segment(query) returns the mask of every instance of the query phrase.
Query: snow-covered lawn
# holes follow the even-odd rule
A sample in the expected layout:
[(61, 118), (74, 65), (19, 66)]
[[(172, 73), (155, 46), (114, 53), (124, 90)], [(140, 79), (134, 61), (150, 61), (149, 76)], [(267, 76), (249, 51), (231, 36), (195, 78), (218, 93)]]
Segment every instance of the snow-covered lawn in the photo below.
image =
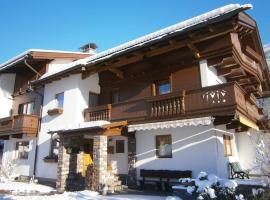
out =
[[(70, 192), (66, 192), (62, 194), (53, 194), (51, 193), (56, 192), (54, 188), (38, 184), (33, 183), (15, 182), (0, 182), (0, 200), (29, 200), (27, 199), (35, 200), (48, 200), (48, 198), (51, 200), (166, 200), (166, 197), (157, 196), (153, 196), (135, 195), (123, 194), (103, 196), (95, 192), (89, 191)], [(10, 194), (3, 194), (8, 192)]]
[(30, 200), (28, 199), (35, 200), (48, 200), (48, 198), (51, 200), (166, 200), (166, 197), (156, 196), (133, 195), (112, 195), (104, 196), (97, 194), (99, 193), (88, 191), (82, 191), (78, 192), (66, 192), (62, 194), (58, 194), (47, 196), (48, 195), (42, 196), (20, 196), (8, 195), (0, 196), (0, 200)]
[(34, 183), (18, 182), (14, 182), (8, 181), (6, 182), (0, 182), (0, 191), (4, 192), (4, 191), (8, 192), (9, 191), (13, 194), (30, 194), (28, 193), (34, 194), (32, 193), (47, 194), (52, 192), (56, 192), (54, 188), (39, 184)]

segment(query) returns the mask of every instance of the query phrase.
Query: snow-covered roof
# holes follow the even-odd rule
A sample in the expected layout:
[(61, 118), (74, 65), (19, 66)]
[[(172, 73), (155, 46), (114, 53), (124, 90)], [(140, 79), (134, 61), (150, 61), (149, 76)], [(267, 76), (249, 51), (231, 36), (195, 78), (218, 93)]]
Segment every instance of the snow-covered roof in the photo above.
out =
[(69, 51), (53, 50), (37, 49), (29, 49), (18, 55), (12, 58), (1, 64), (0, 65), (0, 71), (1, 71), (19, 62), (25, 58), (27, 56), (33, 52), (37, 52), (50, 53), (59, 53), (76, 54), (88, 54), (90, 53), (77, 52), (73, 51)]
[(180, 33), (188, 29), (193, 28), (198, 25), (202, 24), (226, 15), (229, 14), (234, 14), (238, 12), (252, 8), (252, 4), (246, 4), (242, 5), (238, 4), (230, 4), (211, 11), (190, 19), (184, 21), (168, 27), (152, 33), (131, 41), (118, 46), (96, 54), (96, 55), (92, 56), (82, 59), (76, 61), (65, 65), (61, 70), (48, 73), (44, 74), (40, 79), (34, 82), (39, 82), (45, 79), (47, 79), (55, 75), (55, 76), (64, 72), (71, 71), (75, 69), (79, 66), (94, 64), (100, 61), (102, 61), (110, 58), (132, 49), (138, 48), (151, 43), (159, 40), (171, 35), (175, 34)]

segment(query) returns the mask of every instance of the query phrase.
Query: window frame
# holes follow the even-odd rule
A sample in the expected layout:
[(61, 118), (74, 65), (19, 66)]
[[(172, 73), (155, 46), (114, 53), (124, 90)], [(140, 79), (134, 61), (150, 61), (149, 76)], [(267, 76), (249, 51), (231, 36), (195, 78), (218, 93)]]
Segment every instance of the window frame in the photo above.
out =
[[(224, 156), (227, 157), (231, 156), (233, 155), (232, 146), (232, 140), (231, 136), (227, 135), (223, 135), (223, 139), (224, 151)], [(229, 147), (229, 151), (228, 153), (228, 149)]]
[[(17, 155), (16, 157), (21, 160), (28, 160), (29, 156), (29, 152), (30, 142), (28, 141), (16, 141), (15, 146), (16, 153)], [(22, 147), (22, 151), (21, 151), (19, 147)], [(22, 145), (23, 144), (28, 144), (26, 145)], [(21, 146), (20, 144), (21, 143)]]
[[(35, 101), (30, 101), (28, 102), (19, 104), (18, 107), (18, 115), (33, 115), (34, 113), (35, 105)], [(33, 104), (32, 112), (30, 113), (28, 113), (28, 109), (30, 104)], [(22, 112), (21, 114), (20, 109), (22, 105)]]
[[(166, 134), (164, 135), (157, 135), (155, 136), (156, 150), (156, 157), (159, 158), (173, 158), (173, 154), (172, 141), (172, 135), (170, 134)], [(169, 137), (168, 139), (171, 146), (171, 154), (169, 155), (160, 155), (159, 149), (160, 145), (160, 141), (163, 137), (164, 139), (165, 137)], [(159, 139), (160, 137), (161, 139)]]
[[(99, 105), (99, 96), (101, 96), (97, 93), (90, 91), (89, 92), (89, 96), (88, 103), (88, 107), (95, 107)], [(96, 96), (97, 100), (96, 98), (97, 102), (95, 103), (98, 105), (92, 106), (90, 104), (90, 95)]]
[[(152, 90), (153, 96), (164, 95), (164, 94), (168, 94), (172, 92), (172, 88), (171, 79), (169, 76), (168, 78), (155, 81), (152, 86)], [(162, 85), (166, 85), (164, 84), (169, 84), (170, 88), (169, 87), (169, 92), (162, 94), (160, 94), (159, 89), (159, 87)]]
[[(58, 109), (63, 109), (64, 107), (64, 92), (60, 92), (60, 93), (55, 94), (55, 108)], [(58, 98), (61, 94), (63, 96), (62, 107), (59, 107), (59, 102)]]
[[(58, 141), (55, 139), (51, 138), (50, 147), (49, 157), (51, 158), (55, 158), (58, 159), (59, 151), (59, 141)], [(58, 150), (58, 154), (55, 154), (54, 151), (56, 148)]]
[[(115, 140), (115, 153), (125, 153), (125, 140), (123, 139), (119, 139)], [(118, 146), (121, 145), (120, 147)], [(120, 150), (122, 151), (119, 151)]]

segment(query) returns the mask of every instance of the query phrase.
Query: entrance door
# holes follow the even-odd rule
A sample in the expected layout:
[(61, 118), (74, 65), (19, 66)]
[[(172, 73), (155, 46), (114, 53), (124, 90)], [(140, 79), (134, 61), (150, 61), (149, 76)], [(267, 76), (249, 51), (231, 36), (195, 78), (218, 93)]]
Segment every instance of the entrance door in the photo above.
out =
[(84, 148), (83, 163), (83, 167), (82, 176), (85, 176), (87, 171), (88, 166), (93, 164), (93, 139), (87, 139), (84, 144)]

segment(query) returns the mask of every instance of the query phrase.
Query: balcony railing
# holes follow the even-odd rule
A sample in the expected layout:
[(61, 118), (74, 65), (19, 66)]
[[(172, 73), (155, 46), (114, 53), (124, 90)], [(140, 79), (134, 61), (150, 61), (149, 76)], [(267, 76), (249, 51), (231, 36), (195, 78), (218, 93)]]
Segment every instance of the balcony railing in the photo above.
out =
[(28, 134), (30, 135), (37, 134), (38, 130), (39, 122), (39, 116), (31, 115), (16, 115), (9, 117), (0, 119), (0, 134), (6, 133), (13, 134)]
[(85, 114), (86, 121), (97, 121), (101, 120), (110, 121), (111, 109), (111, 104), (106, 104), (108, 105), (104, 105), (93, 107), (91, 107), (85, 110), (86, 116)]
[(233, 115), (237, 112), (246, 115), (251, 116), (251, 118), (258, 119), (260, 114), (257, 106), (256, 105), (256, 101), (253, 96), (248, 96), (242, 88), (237, 83), (228, 83), (202, 88), (197, 90), (183, 91), (156, 96), (144, 98), (136, 100), (123, 102), (116, 104), (103, 105), (91, 108), (85, 109), (85, 121), (92, 121), (103, 120), (110, 121), (129, 120), (134, 122), (139, 121), (148, 121), (181, 118), (185, 118), (207, 116), (212, 116)]

